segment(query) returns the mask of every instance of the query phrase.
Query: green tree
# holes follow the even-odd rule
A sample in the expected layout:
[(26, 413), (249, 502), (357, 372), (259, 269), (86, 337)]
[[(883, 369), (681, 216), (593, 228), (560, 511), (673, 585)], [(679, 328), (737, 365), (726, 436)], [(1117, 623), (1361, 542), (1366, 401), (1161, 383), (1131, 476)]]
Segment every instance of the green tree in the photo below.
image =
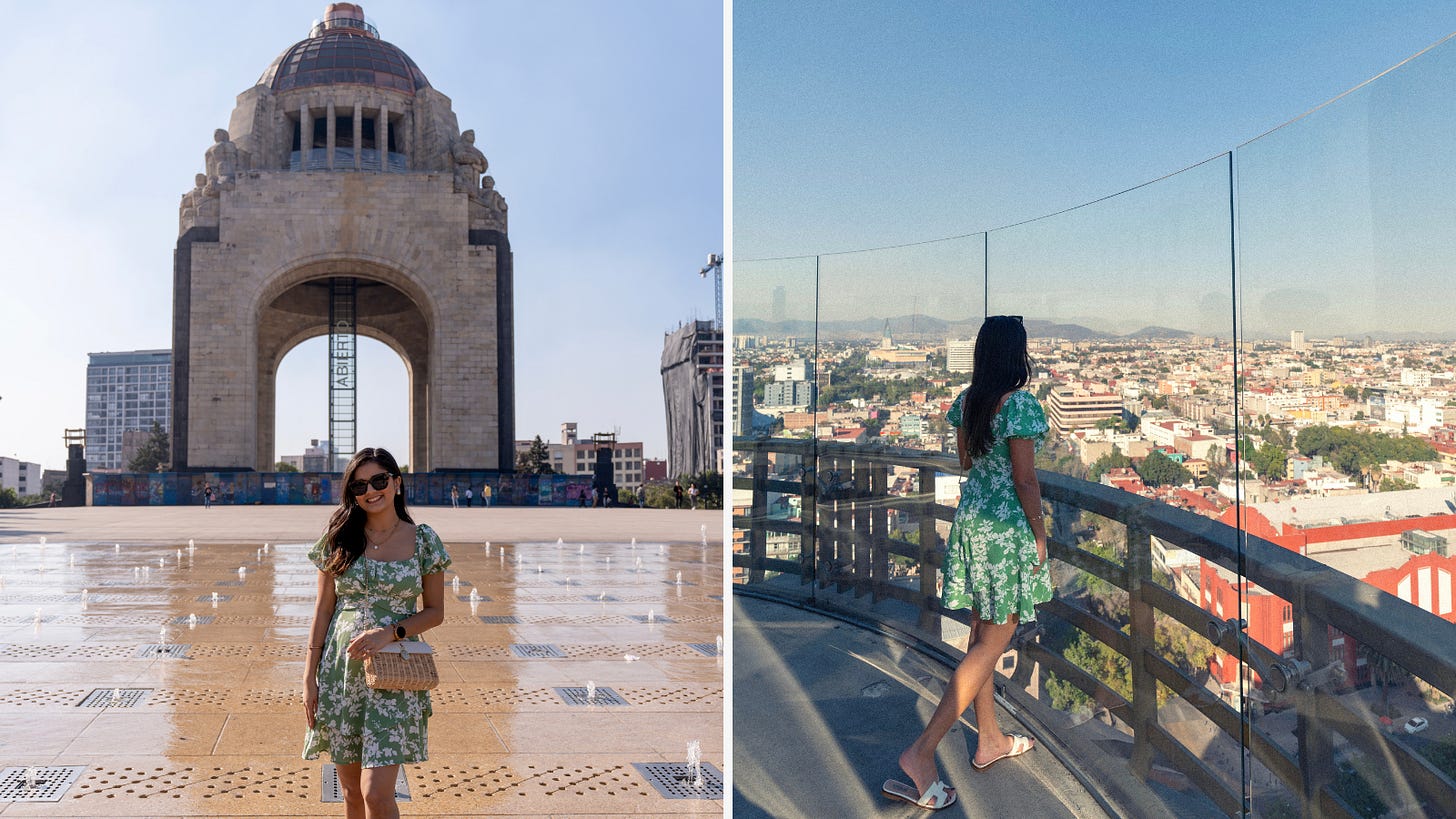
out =
[(0, 509), (17, 507), (20, 503), (20, 499), (17, 493), (13, 488), (5, 487), (0, 487)]
[(1168, 398), (1164, 395), (1156, 395), (1151, 399), (1150, 404), (1151, 408), (1156, 409), (1166, 409), (1168, 406)]
[(1255, 451), (1250, 459), (1250, 463), (1259, 476), (1267, 480), (1281, 480), (1286, 476), (1287, 466), (1287, 454), (1283, 447), (1271, 442), (1266, 441)]
[(1160, 451), (1154, 450), (1136, 467), (1137, 471), (1143, 482), (1149, 486), (1179, 485), (1184, 484), (1191, 480), (1191, 473), (1185, 468), (1171, 459)]
[(528, 449), (519, 453), (516, 462), (517, 471), (527, 474), (554, 474), (555, 471), (550, 462), (550, 454), (549, 449), (540, 436), (536, 435)]
[(149, 436), (128, 464), (128, 469), (133, 472), (146, 473), (161, 471), (170, 466), (169, 436), (155, 421)]
[(280, 461), (275, 464), (274, 471), (282, 473), (285, 472), (298, 472), (299, 470), (293, 465), (282, 461)]
[(689, 485), (697, 486), (699, 493), (696, 503), (699, 509), (723, 509), (722, 482), (722, 474), (716, 471), (709, 470), (692, 475), (685, 475), (680, 479), (686, 493)]
[(1348, 400), (1358, 400), (1360, 396), (1359, 389), (1352, 385), (1346, 385), (1343, 389), (1343, 393)]
[(1091, 464), (1088, 470), (1088, 480), (1097, 481), (1111, 469), (1118, 468), (1132, 467), (1133, 461), (1116, 448), (1099, 458)]

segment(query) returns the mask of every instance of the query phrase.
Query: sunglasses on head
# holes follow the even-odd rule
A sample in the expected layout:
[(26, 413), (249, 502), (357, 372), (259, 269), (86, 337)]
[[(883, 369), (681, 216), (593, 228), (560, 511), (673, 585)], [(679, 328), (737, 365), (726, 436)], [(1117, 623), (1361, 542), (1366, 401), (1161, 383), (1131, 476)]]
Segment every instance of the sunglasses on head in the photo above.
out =
[(987, 320), (996, 319), (1010, 319), (1019, 323), (1023, 323), (1023, 317), (1019, 315), (1002, 315), (1000, 316), (988, 316)]
[(377, 491), (385, 490), (393, 476), (386, 472), (381, 472), (366, 480), (361, 479), (352, 481), (347, 484), (347, 488), (352, 495), (358, 496), (364, 494), (371, 488)]

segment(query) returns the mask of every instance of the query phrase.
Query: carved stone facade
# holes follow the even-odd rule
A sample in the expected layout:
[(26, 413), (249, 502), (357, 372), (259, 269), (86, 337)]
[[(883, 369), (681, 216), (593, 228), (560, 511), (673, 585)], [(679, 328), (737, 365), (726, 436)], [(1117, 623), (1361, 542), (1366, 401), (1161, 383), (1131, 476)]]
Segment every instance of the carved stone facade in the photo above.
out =
[(275, 378), (282, 358), (301, 341), (327, 334), (330, 278), (351, 277), (357, 281), (357, 332), (387, 344), (404, 359), (410, 382), (410, 453), (396, 453), (416, 471), (458, 468), (512, 469), (514, 445), (513, 276), (503, 197), (479, 179), (488, 166), (470, 131), (460, 134), (449, 99), (431, 87), (409, 57), (379, 38), (356, 5), (337, 2), (308, 38), (285, 51), (252, 87), (240, 95), (227, 130), (217, 130), (193, 189), (182, 196), (174, 276), (173, 458), (177, 469), (271, 469), (274, 453)]

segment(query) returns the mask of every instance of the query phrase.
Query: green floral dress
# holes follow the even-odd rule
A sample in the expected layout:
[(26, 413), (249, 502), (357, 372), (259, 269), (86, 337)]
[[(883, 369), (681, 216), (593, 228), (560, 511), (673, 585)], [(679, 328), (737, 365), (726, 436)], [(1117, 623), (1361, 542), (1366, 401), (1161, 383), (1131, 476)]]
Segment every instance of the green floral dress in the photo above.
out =
[[(992, 422), (993, 443), (989, 453), (974, 460), (963, 485), (959, 505), (950, 531), (944, 565), (942, 604), (945, 609), (974, 609), (980, 618), (1004, 625), (1014, 613), (1023, 622), (1035, 620), (1035, 605), (1053, 598), (1049, 568), (1031, 572), (1038, 560), (1035, 538), (1014, 488), (1008, 438), (1030, 438), (1039, 443), (1049, 427), (1039, 402), (1027, 391), (1016, 391), (1008, 397)], [(960, 393), (946, 416), (952, 426), (961, 427), (966, 392)]]
[[(326, 636), (324, 652), (317, 671), (319, 698), (314, 728), (307, 730), (303, 758), (313, 760), (326, 751), (335, 764), (361, 764), (366, 768), (422, 762), (427, 759), (427, 718), (433, 713), (429, 692), (371, 690), (365, 683), (362, 661), (348, 658), (346, 648), (355, 636), (370, 629), (389, 626), (416, 613), (416, 600), (423, 592), (423, 576), (442, 571), (452, 563), (442, 542), (432, 528), (422, 524), (415, 527), (415, 556), (397, 561), (377, 561), (362, 555), (343, 575), (335, 578), (336, 608)], [(322, 538), (309, 550), (309, 559), (322, 570), (327, 546)]]

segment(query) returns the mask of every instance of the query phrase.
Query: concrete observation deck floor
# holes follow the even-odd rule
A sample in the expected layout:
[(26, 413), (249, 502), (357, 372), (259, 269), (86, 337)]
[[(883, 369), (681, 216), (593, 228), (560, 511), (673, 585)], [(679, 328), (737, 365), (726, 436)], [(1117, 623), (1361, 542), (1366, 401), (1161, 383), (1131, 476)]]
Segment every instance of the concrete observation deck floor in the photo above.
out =
[[(327, 760), (303, 761), (302, 676), (317, 575), (305, 554), (331, 510), (317, 507), (192, 507), (180, 509), (43, 509), (0, 512), (0, 767), (0, 816), (270, 816), (343, 815), (343, 804), (322, 802)], [(414, 517), (439, 531), (455, 563), (446, 573), (447, 621), (426, 635), (436, 650), (442, 685), (434, 691), (428, 762), (404, 768), (410, 800), (400, 804), (404, 816), (723, 815), (723, 800), (698, 798), (683, 774), (689, 741), (699, 742), (709, 788), (724, 766), (724, 671), (714, 643), (724, 632), (722, 517), (721, 511), (413, 508)], [(16, 800), (15, 771), (29, 766), (82, 768), (56, 802)], [(666, 799), (636, 765), (653, 765), (684, 798)], [(575, 706), (556, 689), (585, 687), (590, 679), (598, 687), (594, 702)], [(162, 630), (178, 657), (143, 657), (146, 647), (162, 644)], [(605, 704), (613, 692), (625, 705)]]
[[(735, 818), (906, 817), (929, 816), (925, 810), (880, 794), (881, 785), (887, 778), (909, 781), (897, 766), (898, 755), (923, 730), (953, 669), (887, 636), (799, 608), (738, 594), (733, 599), (734, 773), (733, 814)], [(956, 817), (1104, 817), (1108, 815), (1053, 753), (1044, 747), (978, 772), (969, 763), (975, 751), (975, 731), (963, 718), (940, 744), (937, 760), (942, 779), (957, 791), (958, 802), (934, 815)], [(998, 706), (998, 722), (1006, 732), (1019, 730), (1017, 718)]]

